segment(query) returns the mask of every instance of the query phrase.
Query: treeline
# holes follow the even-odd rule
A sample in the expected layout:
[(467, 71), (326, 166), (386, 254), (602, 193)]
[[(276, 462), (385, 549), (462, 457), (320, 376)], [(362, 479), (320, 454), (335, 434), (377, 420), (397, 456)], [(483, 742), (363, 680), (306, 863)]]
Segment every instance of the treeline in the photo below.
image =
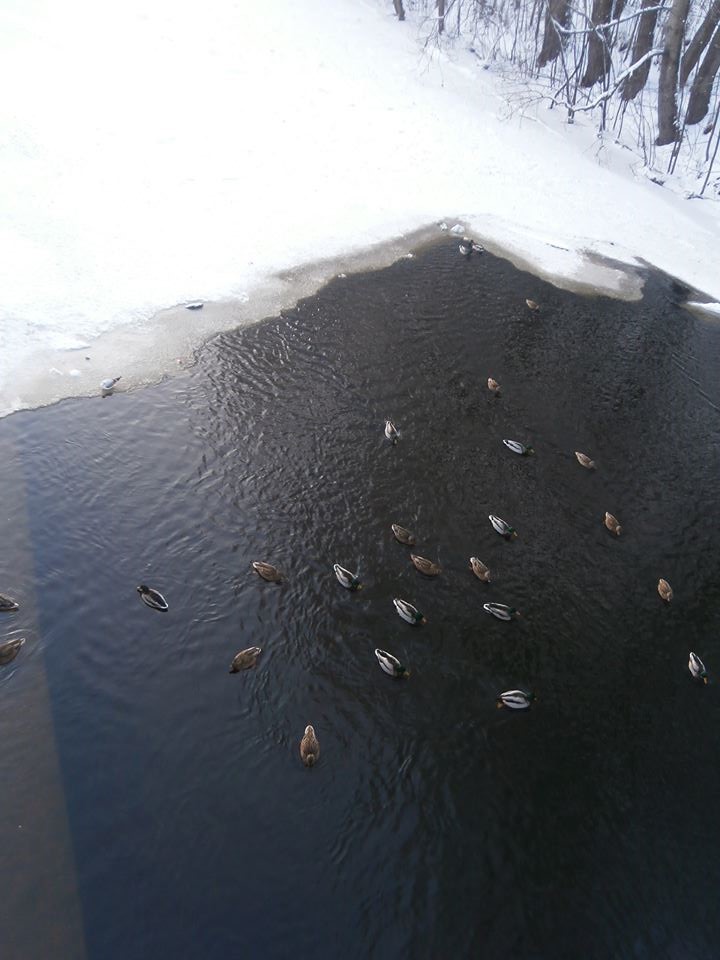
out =
[(536, 82), (531, 89), (565, 109), (570, 123), (579, 111), (596, 112), (601, 130), (612, 124), (617, 132), (631, 114), (648, 163), (657, 159), (654, 148), (672, 144), (667, 168), (672, 171), (682, 148), (695, 159), (695, 171), (705, 175), (701, 194), (707, 185), (720, 140), (718, 74), (720, 70), (720, 0), (393, 0), (396, 15), (404, 20), (406, 7), (422, 18), (428, 42), (441, 40), (443, 36), (464, 38), (484, 59), (512, 63), (517, 72)]

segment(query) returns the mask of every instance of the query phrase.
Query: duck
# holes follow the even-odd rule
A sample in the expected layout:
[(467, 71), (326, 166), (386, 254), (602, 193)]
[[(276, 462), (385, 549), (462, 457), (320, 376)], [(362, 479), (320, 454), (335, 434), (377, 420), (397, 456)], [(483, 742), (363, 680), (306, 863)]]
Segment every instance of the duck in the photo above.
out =
[(168, 603), (160, 592), (145, 585), (141, 585), (136, 588), (145, 604), (154, 609), (164, 612), (168, 611)]
[(312, 725), (307, 725), (300, 743), (300, 754), (303, 764), (308, 767), (314, 766), (318, 761), (320, 754), (320, 745)]
[(185, 304), (185, 308), (191, 311), (195, 311), (203, 309), (204, 305), (204, 301), (195, 301)]
[(120, 381), (121, 377), (117, 377), (104, 379), (100, 384), (101, 393), (103, 397), (110, 396), (113, 392), (116, 383)]
[(527, 709), (535, 698), (533, 694), (519, 689), (505, 691), (499, 695), (497, 699), (497, 707), (501, 708), (504, 706), (514, 709)]
[(706, 669), (702, 661), (694, 652), (689, 652), (689, 658), (688, 667), (694, 679), (702, 679), (703, 683), (708, 684), (708, 677)]
[(12, 598), (0, 594), (0, 612), (13, 612), (19, 609), (19, 603)]
[(263, 579), (269, 582), (273, 582), (278, 583), (282, 581), (283, 576), (279, 569), (272, 564), (262, 561), (253, 561), (252, 566), (253, 570)]
[(397, 444), (400, 434), (392, 420), (387, 419), (385, 425), (384, 434), (386, 439), (390, 440), (393, 445)]
[(258, 658), (262, 652), (261, 647), (254, 646), (245, 649), (236, 654), (231, 663), (229, 670), (230, 673), (234, 673), (252, 668), (255, 666)]
[(428, 621), (419, 610), (407, 601), (398, 598), (394, 598), (393, 603), (397, 612), (405, 621), (413, 625), (424, 624)]
[(485, 248), (479, 243), (466, 236), (464, 236), (461, 241), (458, 248), (461, 255), (468, 257), (473, 253), (481, 254), (485, 252)]
[(410, 557), (411, 561), (417, 570), (427, 576), (438, 576), (441, 572), (441, 568), (438, 564), (418, 555), (411, 554)]
[(416, 537), (412, 532), (397, 524), (392, 524), (391, 527), (392, 532), (397, 541), (403, 544), (413, 546), (416, 542)]
[(510, 621), (517, 617), (521, 617), (521, 613), (516, 608), (508, 606), (504, 604), (494, 603), (483, 603), (483, 609), (497, 618), (506, 621)]
[(575, 455), (580, 465), (588, 469), (595, 469), (596, 465), (594, 460), (593, 460), (585, 454), (579, 451), (575, 451)]
[(518, 441), (507, 439), (503, 439), (503, 444), (514, 453), (524, 456), (534, 454), (534, 448), (531, 446), (527, 446)]
[(402, 665), (398, 659), (391, 654), (378, 648), (374, 652), (380, 666), (385, 673), (395, 678), (409, 677), (409, 671)]
[(607, 529), (619, 536), (622, 528), (619, 522), (613, 515), (606, 511), (604, 518), (604, 523)]
[(474, 556), (469, 559), (469, 568), (479, 580), (486, 582), (490, 582), (490, 569), (481, 561), (476, 557)]
[(342, 586), (349, 590), (354, 591), (362, 589), (362, 584), (358, 576), (345, 568), (336, 563), (335, 562), (333, 569), (338, 580)]
[(510, 539), (517, 536), (517, 532), (513, 527), (500, 517), (490, 514), (488, 518), (496, 532), (507, 539)]
[(669, 602), (673, 599), (673, 591), (669, 583), (661, 577), (658, 582), (657, 589), (660, 596), (664, 601)]
[(528, 308), (533, 312), (540, 312), (540, 305), (535, 301), (531, 299), (526, 298), (525, 302)]
[(500, 395), (501, 388), (499, 383), (493, 378), (489, 377), (487, 381), (487, 385), (489, 390), (497, 396), (501, 396)]
[(21, 648), (25, 643), (25, 638), (16, 638), (0, 644), (0, 666), (6, 665), (13, 661), (18, 654)]

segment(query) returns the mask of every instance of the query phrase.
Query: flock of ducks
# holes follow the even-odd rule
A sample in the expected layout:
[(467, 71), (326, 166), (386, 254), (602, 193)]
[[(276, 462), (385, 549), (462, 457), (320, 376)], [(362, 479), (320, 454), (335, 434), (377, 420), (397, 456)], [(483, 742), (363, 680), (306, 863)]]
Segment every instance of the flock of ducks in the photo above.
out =
[[(315, 765), (320, 757), (320, 745), (313, 726), (307, 724), (299, 748), (302, 762), (308, 767)], [(519, 710), (527, 709), (535, 698), (533, 693), (519, 689), (499, 693), (496, 706)], [(411, 673), (393, 654), (378, 648), (374, 652), (381, 669), (392, 678), (407, 678)], [(230, 665), (229, 672), (236, 673), (254, 668), (263, 650), (256, 645), (237, 652)], [(425, 624), (427, 619), (414, 605), (400, 598), (394, 598), (393, 603), (399, 616), (414, 627)], [(136, 588), (142, 601), (155, 611), (168, 612), (169, 604), (158, 590), (143, 584)], [(335, 562), (333, 570), (338, 581), (348, 591), (362, 590), (362, 584), (357, 574)], [(8, 665), (16, 658), (25, 643), (25, 638), (16, 638), (0, 643), (0, 666)], [(265, 561), (253, 561), (252, 568), (265, 582), (280, 583), (284, 579), (280, 569)], [(483, 610), (501, 620), (510, 621), (522, 615), (516, 608), (501, 603), (484, 603)], [(438, 576), (442, 571), (438, 563), (411, 552), (410, 560), (419, 572), (428, 577)], [(510, 523), (491, 513), (488, 518), (494, 530), (505, 539), (517, 538), (517, 532)], [(702, 661), (692, 650), (689, 654), (688, 668), (692, 677), (708, 684), (708, 674)], [(417, 540), (412, 532), (394, 522), (390, 527), (396, 540), (403, 545), (413, 547)], [(490, 582), (490, 570), (477, 556), (469, 557), (469, 569), (482, 582)], [(484, 252), (484, 248), (470, 237), (462, 237), (458, 250), (465, 257)], [(503, 444), (512, 452), (522, 457), (534, 454), (533, 448), (513, 439), (504, 439)], [(391, 419), (385, 421), (384, 437), (394, 445), (400, 440), (400, 431)], [(603, 522), (606, 528), (619, 537), (623, 528), (615, 516), (606, 511)], [(673, 597), (673, 591), (667, 580), (660, 578), (656, 587), (662, 600), (669, 603)], [(18, 601), (0, 594), (0, 613), (13, 613), (19, 609)], [(121, 377), (104, 379), (100, 385), (102, 396), (110, 396)], [(591, 470), (596, 468), (595, 461), (581, 451), (575, 451), (575, 457), (582, 467)], [(486, 382), (490, 392), (499, 398), (502, 386), (490, 376)], [(537, 314), (541, 306), (534, 300), (526, 299), (528, 309)]]

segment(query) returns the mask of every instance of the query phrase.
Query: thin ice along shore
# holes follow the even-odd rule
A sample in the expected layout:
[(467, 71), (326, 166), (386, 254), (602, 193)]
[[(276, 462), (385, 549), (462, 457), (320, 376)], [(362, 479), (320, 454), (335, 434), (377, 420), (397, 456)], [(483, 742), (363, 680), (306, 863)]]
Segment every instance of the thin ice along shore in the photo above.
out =
[[(0, 234), (3, 350), (0, 354), (0, 413), (95, 389), (100, 379), (121, 374), (127, 386), (181, 370), (194, 348), (213, 332), (264, 316), (328, 279), (320, 263), (336, 262), (344, 273), (354, 257), (394, 238), (407, 251), (411, 244), (398, 239), (447, 218), (459, 221), (486, 245), (560, 284), (612, 285), (612, 270), (600, 279), (589, 266), (595, 256), (626, 264), (649, 262), (714, 300), (720, 300), (716, 258), (720, 219), (714, 203), (689, 201), (635, 175), (636, 155), (606, 140), (599, 149), (594, 124), (579, 115), (571, 128), (558, 110), (509, 108), (507, 84), (464, 46), (425, 48), (417, 23), (398, 23), (391, 5), (378, 1), (320, 0), (309, 7), (283, 0), (259, 10), (222, 0), (200, 21), (184, 4), (127, 2), (114, 11), (112, 35), (107, 34), (101, 12), (78, 0), (57, 7), (44, 0), (8, 0), (0, 42), (0, 76), (14, 96), (0, 105), (0, 122), (9, 133), (0, 147), (0, 172), (4, 185)], [(197, 299), (219, 306), (185, 316), (171, 308)], [(298, 270), (306, 285), (289, 292)], [(134, 50), (134, 70), (127, 72), (127, 49)]]

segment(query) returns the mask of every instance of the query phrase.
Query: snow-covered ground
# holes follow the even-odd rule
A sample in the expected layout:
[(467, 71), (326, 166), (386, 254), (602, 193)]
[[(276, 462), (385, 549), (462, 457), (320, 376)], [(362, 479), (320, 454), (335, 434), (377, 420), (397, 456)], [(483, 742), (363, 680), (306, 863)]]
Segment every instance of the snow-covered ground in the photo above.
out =
[[(597, 141), (591, 119), (566, 127), (558, 110), (523, 117), (507, 108), (502, 81), (459, 46), (449, 53), (423, 53), (413, 22), (397, 23), (390, 0), (272, 0), (215, 0), (203, 5), (187, 0), (128, 0), (110, 5), (91, 0), (4, 0), (0, 16), (0, 291), (0, 413), (77, 393), (95, 392), (100, 378), (120, 374), (140, 381), (177, 367), (177, 359), (215, 329), (260, 317), (296, 292), (289, 280), (273, 280), (281, 272), (335, 257), (333, 264), (298, 271), (297, 291), (306, 293), (355, 253), (446, 218), (460, 219), (495, 250), (505, 249), (540, 274), (588, 286), (621, 284), (621, 271), (599, 268), (581, 254), (585, 250), (630, 263), (641, 257), (720, 301), (720, 204), (709, 200), (689, 200), (634, 173), (640, 163), (627, 149)], [(164, 309), (196, 298), (223, 302), (196, 313)], [(377, 258), (398, 255), (403, 243)]]

